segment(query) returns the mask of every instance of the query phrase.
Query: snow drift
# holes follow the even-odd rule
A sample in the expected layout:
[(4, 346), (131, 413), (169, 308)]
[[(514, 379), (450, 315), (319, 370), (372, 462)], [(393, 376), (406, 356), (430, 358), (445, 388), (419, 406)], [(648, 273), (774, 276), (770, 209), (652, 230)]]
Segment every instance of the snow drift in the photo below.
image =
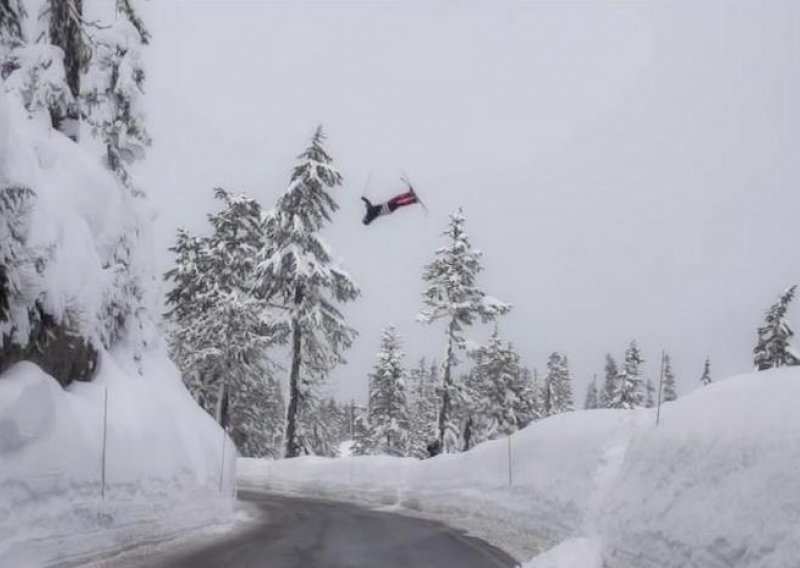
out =
[[(229, 519), (233, 504), (235, 449), (217, 425), (191, 399), (163, 348), (146, 308), (157, 289), (147, 258), (152, 255), (147, 238), (151, 213), (145, 200), (133, 196), (85, 150), (34, 117), (29, 117), (16, 93), (4, 94), (5, 87), (0, 81), (0, 188), (23, 187), (31, 190), (29, 203), (12, 218), (0, 219), (0, 227), (15, 223), (17, 253), (35, 251), (36, 259), (12, 255), (20, 261), (7, 266), (17, 292), (11, 299), (10, 319), (0, 322), (2, 341), (24, 346), (32, 325), (28, 318), (33, 303), (61, 326), (99, 347), (96, 375), (91, 383), (73, 383), (65, 389), (33, 363), (0, 360), (0, 367), (10, 367), (0, 375), (0, 565), (27, 567), (91, 557), (149, 538), (163, 538), (172, 533)], [(119, 276), (120, 247), (132, 248), (136, 249), (123, 259), (132, 269), (130, 275)], [(110, 310), (126, 304), (135, 308), (135, 314)], [(140, 287), (135, 299), (129, 287), (129, 276)], [(108, 327), (125, 318), (124, 330)]]
[(657, 428), (652, 410), (621, 411), (603, 410), (572, 412), (541, 421), (511, 436), (511, 476), (509, 485), (509, 440), (484, 443), (469, 452), (422, 461), (377, 457), (332, 459), (304, 458), (276, 462), (240, 460), (240, 482), (277, 491), (312, 493), (332, 498), (384, 503), (439, 516), (501, 545), (522, 560), (531, 558), (529, 567), (686, 568), (769, 568), (796, 566), (800, 553), (800, 453), (800, 418), (796, 401), (800, 399), (800, 369), (790, 368), (740, 376), (704, 387), (662, 408), (661, 423)]
[[(154, 354), (145, 357), (142, 376), (121, 367), (119, 358), (103, 352), (100, 373), (92, 383), (77, 383), (65, 390), (32, 363), (18, 363), (0, 377), (0, 566), (29, 566), (97, 557), (149, 539), (160, 539), (191, 529), (229, 520), (232, 510), (236, 450), (215, 423), (191, 400), (172, 364)], [(108, 422), (104, 430), (104, 412), (106, 392), (108, 396)]]
[(797, 566), (800, 561), (800, 433), (800, 369), (786, 368), (737, 377), (707, 386), (667, 406), (660, 428), (642, 428), (627, 447), (624, 465), (606, 499), (602, 529), (606, 565), (613, 568), (620, 566), (659, 567), (730, 567), (769, 568)]

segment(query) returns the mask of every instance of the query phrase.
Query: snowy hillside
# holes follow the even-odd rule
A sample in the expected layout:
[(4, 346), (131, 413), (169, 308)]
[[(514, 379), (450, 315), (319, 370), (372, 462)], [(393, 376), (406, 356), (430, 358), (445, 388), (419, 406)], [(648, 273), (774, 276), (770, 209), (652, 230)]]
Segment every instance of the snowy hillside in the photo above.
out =
[[(491, 540), (525, 560), (534, 557), (525, 567), (637, 568), (696, 567), (770, 568), (795, 566), (800, 554), (800, 482), (796, 474), (800, 461), (799, 419), (796, 402), (800, 397), (800, 370), (783, 369), (732, 378), (703, 388), (662, 408), (661, 425), (656, 429), (654, 410), (599, 410), (568, 413), (545, 419), (505, 439), (485, 443), (466, 453), (422, 461), (384, 457), (328, 459), (311, 457), (280, 461), (240, 460), (240, 482), (277, 491), (321, 494), (331, 498), (383, 503), (441, 517)], [(511, 449), (511, 475), (509, 481), (509, 445)]]
[[(197, 406), (186, 391), (174, 366), (168, 361), (153, 323), (151, 302), (158, 289), (147, 260), (152, 254), (147, 236), (151, 216), (146, 201), (127, 190), (89, 152), (25, 111), (18, 90), (4, 95), (7, 85), (0, 84), (0, 198), (15, 206), (0, 212), (0, 258), (5, 279), (0, 306), (0, 371), (0, 453), (0, 565), (26, 567), (118, 549), (138, 539), (163, 538), (172, 533), (230, 519), (235, 450), (211, 418)], [(45, 367), (49, 360), (62, 371), (59, 382), (28, 361), (27, 348)], [(55, 341), (46, 337), (37, 345), (36, 327), (60, 334)], [(78, 372), (68, 366), (83, 359), (89, 363)], [(65, 358), (53, 349), (68, 349), (74, 360)], [(92, 382), (71, 382), (78, 377)], [(106, 394), (108, 414), (104, 420)]]

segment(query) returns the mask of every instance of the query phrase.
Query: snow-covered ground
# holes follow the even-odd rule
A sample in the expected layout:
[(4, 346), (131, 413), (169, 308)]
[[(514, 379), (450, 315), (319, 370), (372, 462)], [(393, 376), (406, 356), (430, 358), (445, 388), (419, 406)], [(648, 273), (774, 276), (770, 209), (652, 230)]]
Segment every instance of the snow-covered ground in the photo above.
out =
[(422, 461), (385, 457), (359, 457), (332, 459), (310, 457), (279, 461), (239, 459), (239, 483), (280, 492), (322, 495), (328, 498), (383, 504), (444, 519), (505, 548), (531, 568), (633, 568), (771, 568), (796, 566), (800, 555), (800, 432), (800, 369), (782, 369), (731, 378), (700, 389), (663, 407), (660, 426), (656, 428), (654, 411), (583, 411), (560, 415), (537, 423), (511, 437), (511, 476), (509, 485), (509, 440), (484, 443), (470, 452)]
[[(100, 351), (98, 375), (92, 383), (74, 383), (65, 389), (33, 363), (18, 363), (0, 375), (0, 567), (24, 568), (89, 559), (145, 540), (160, 540), (199, 527), (229, 522), (234, 508), (235, 449), (214, 421), (194, 403), (165, 352), (150, 318), (141, 318), (112, 352)], [(0, 186), (25, 186), (34, 194), (18, 225), (28, 251), (35, 250), (47, 261), (41, 267), (32, 262), (21, 262), (17, 268), (22, 295), (12, 299), (11, 320), (0, 325), (0, 334), (12, 334), (16, 341), (26, 341), (28, 305), (37, 300), (56, 321), (71, 321), (73, 329), (99, 346), (107, 317), (105, 300), (120, 287), (115, 285), (114, 256), (125, 237), (136, 234), (139, 246), (130, 263), (136, 263), (144, 296), (156, 294), (155, 279), (148, 270), (147, 201), (132, 197), (91, 154), (50, 128), (48, 123), (28, 118), (16, 93), (4, 95), (5, 85), (0, 80)]]
[[(191, 400), (170, 362), (151, 357), (144, 362), (144, 375), (131, 375), (116, 365), (115, 356), (105, 353), (98, 378), (91, 383), (75, 385), (65, 390), (33, 364), (23, 362), (11, 368), (0, 380), (0, 566), (33, 566), (96, 557), (148, 540), (159, 540), (191, 530), (229, 521), (233, 510), (235, 450), (228, 439), (223, 449), (223, 431)], [(108, 393), (108, 424), (106, 440), (105, 484), (103, 488), (104, 404), (106, 389)]]

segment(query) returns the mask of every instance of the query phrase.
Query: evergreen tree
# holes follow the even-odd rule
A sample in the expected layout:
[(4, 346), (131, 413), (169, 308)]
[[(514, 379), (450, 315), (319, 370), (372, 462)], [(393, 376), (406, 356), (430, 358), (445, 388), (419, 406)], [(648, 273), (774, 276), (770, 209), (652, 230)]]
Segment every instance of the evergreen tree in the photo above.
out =
[[(283, 439), (285, 427), (286, 403), (280, 381), (270, 372), (266, 377), (264, 395), (262, 399), (263, 413), (257, 420), (252, 420), (253, 424), (263, 424), (265, 443), (267, 449), (266, 456), (275, 459), (281, 458), (283, 453)], [(250, 399), (250, 405), (258, 401)]]
[(597, 379), (596, 374), (592, 380), (588, 383), (585, 400), (584, 409), (595, 409), (600, 407), (599, 405), (597, 383)]
[(266, 397), (274, 397), (280, 391), (271, 381), (271, 364), (265, 355), (268, 348), (285, 334), (284, 327), (271, 313), (266, 299), (258, 293), (253, 280), (254, 256), (266, 244), (261, 222), (261, 210), (256, 202), (243, 196), (233, 196), (218, 188), (214, 196), (223, 202), (223, 210), (208, 217), (214, 231), (210, 237), (194, 237), (180, 230), (176, 244), (171, 250), (176, 253), (176, 265), (164, 275), (175, 284), (166, 296), (167, 319), (172, 325), (170, 340), (171, 355), (181, 370), (188, 388), (198, 402), (224, 426), (231, 425), (233, 438), (243, 445), (240, 449), (260, 456), (275, 455), (271, 445), (275, 437), (266, 424), (275, 420), (265, 412), (281, 410), (282, 401), (273, 400), (265, 406)]
[(524, 370), (526, 378), (528, 384), (526, 398), (529, 402), (531, 422), (539, 420), (544, 416), (542, 396), (542, 386), (539, 377), (538, 371), (535, 367), (532, 373), (526, 369)]
[(337, 454), (341, 443), (349, 439), (349, 432), (345, 425), (347, 421), (345, 409), (340, 406), (333, 397), (328, 397), (325, 401), (320, 404), (320, 419), (322, 423), (326, 425), (325, 430), (328, 431), (330, 444)]
[(351, 346), (356, 332), (346, 324), (336, 304), (353, 300), (360, 294), (358, 289), (347, 273), (334, 265), (331, 251), (318, 234), (338, 207), (329, 191), (342, 183), (342, 178), (323, 146), (324, 135), (320, 126), (313, 137), (310, 145), (301, 155), (293, 170), (288, 188), (279, 198), (275, 209), (266, 217), (265, 226), (270, 245), (258, 251), (257, 280), (263, 288), (265, 297), (285, 307), (285, 319), (289, 328), (291, 359), (285, 450), (286, 457), (295, 457), (304, 450), (298, 440), (299, 436), (308, 437), (307, 422), (311, 417), (302, 413), (312, 409), (305, 399), (313, 397), (314, 386), (322, 380), (335, 365), (343, 361), (342, 352)]
[(80, 117), (78, 101), (81, 91), (81, 78), (88, 66), (92, 54), (90, 45), (87, 39), (88, 35), (83, 18), (83, 0), (47, 0), (46, 8), (41, 17), (47, 20), (47, 43), (60, 48), (63, 54), (63, 69), (70, 96), (65, 106), (60, 100), (57, 104), (51, 104), (49, 108), (53, 127), (62, 132), (73, 140), (77, 141)]
[(428, 457), (427, 447), (437, 436), (437, 412), (439, 405), (437, 392), (438, 370), (436, 361), (429, 365), (424, 357), (419, 360), (418, 366), (410, 372), (409, 407), (409, 415), (411, 423), (408, 454), (415, 457), (422, 458)]
[(539, 396), (538, 373), (534, 370), (533, 374), (527, 367), (522, 367), (521, 371), (522, 389), (522, 405), (518, 413), (520, 429), (542, 417)]
[(239, 453), (245, 457), (278, 459), (281, 454), (280, 444), (282, 433), (284, 410), (283, 398), (279, 385), (271, 375), (268, 374), (262, 377), (247, 377), (247, 380), (238, 380), (231, 390), (229, 416), (229, 430)]
[(134, 0), (116, 0), (116, 11), (127, 19), (136, 30), (139, 36), (141, 43), (145, 45), (149, 44), (151, 36), (140, 16), (135, 6), (137, 2)]
[(458, 447), (458, 428), (454, 422), (453, 403), (458, 396), (453, 371), (458, 362), (456, 351), (464, 349), (465, 339), (463, 335), (465, 328), (474, 325), (476, 318), (487, 324), (510, 310), (510, 306), (488, 296), (476, 287), (477, 274), (482, 270), (479, 251), (473, 249), (464, 228), (466, 219), (460, 209), (451, 215), (448, 228), (443, 235), (449, 240), (447, 245), (437, 250), (434, 259), (424, 268), (423, 279), (427, 286), (423, 294), (423, 308), (417, 320), (428, 324), (441, 320), (446, 322), (447, 347), (443, 367), (443, 377), (438, 425), (438, 442), (443, 451), (454, 452)]
[(529, 421), (527, 404), (524, 398), (525, 392), (525, 384), (519, 357), (514, 351), (512, 345), (501, 340), (497, 328), (487, 343), (469, 355), (475, 360), (475, 366), (468, 379), (471, 384), (470, 392), (474, 395), (472, 418), (470, 425), (472, 434), (471, 445), (502, 436), (506, 436), (516, 431)]
[[(94, 60), (103, 61), (103, 43), (97, 40), (107, 36), (117, 37), (118, 25), (88, 24), (83, 20), (83, 0), (47, 0), (38, 16), (41, 32), (32, 45), (23, 42), (21, 19), (26, 14), (17, 0), (2, 0), (0, 7), (0, 65), (8, 87), (15, 92), (32, 117), (47, 122), (77, 141), (79, 112), (79, 89), (87, 83), (86, 70), (96, 48)], [(102, 259), (109, 285), (102, 291), (99, 341), (109, 350), (125, 338), (139, 355), (155, 335), (155, 327), (149, 315), (157, 300), (154, 294), (147, 252), (140, 249), (140, 239), (146, 204), (129, 202), (128, 215), (121, 220), (121, 229), (108, 257)], [(125, 124), (122, 115), (110, 116), (105, 131), (106, 137), (117, 137)], [(125, 82), (126, 73), (144, 77), (141, 65), (134, 66), (129, 62), (117, 69), (118, 87)], [(131, 93), (139, 93), (142, 83), (129, 81), (126, 88)], [(89, 37), (89, 29), (98, 30), (96, 37)], [(97, 73), (91, 71), (89, 82)]]
[[(0, 71), (6, 58), (7, 52), (21, 43), (22, 37), (22, 28), (21, 24), (24, 13), (18, 0), (0, 0)], [(5, 78), (4, 72), (1, 76)]]
[(619, 376), (619, 372), (617, 364), (613, 357), (609, 354), (606, 355), (605, 378), (602, 390), (599, 396), (599, 402), (600, 408), (613, 408), (615, 399), (617, 395), (617, 391)]
[(789, 344), (794, 334), (786, 317), (789, 305), (793, 299), (797, 286), (795, 285), (785, 290), (776, 303), (767, 311), (765, 325), (758, 328), (758, 341), (754, 351), (754, 361), (755, 367), (758, 371), (785, 366), (792, 366), (800, 364), (800, 354)]
[(106, 165), (127, 188), (136, 193), (128, 168), (130, 164), (144, 155), (144, 148), (151, 143), (145, 124), (145, 114), (141, 104), (145, 74), (141, 58), (141, 47), (148, 43), (150, 35), (136, 10), (132, 0), (116, 0), (117, 20), (110, 26), (96, 32), (93, 39), (95, 50), (83, 87), (82, 95), (84, 116), (96, 137), (104, 148)]
[(353, 414), (352, 423), (352, 441), (353, 439), (352, 452), (353, 455), (368, 455), (372, 449), (373, 445), (370, 435), (368, 420), (368, 410), (362, 406), (354, 405), (352, 409)]
[(53, 116), (65, 116), (76, 109), (77, 105), (67, 84), (63, 63), (63, 55), (59, 48), (48, 44), (27, 44), (15, 40), (8, 43), (4, 37), (4, 44), (14, 47), (10, 50), (4, 45), (0, 45), (2, 49), (0, 53), (3, 77), (6, 89), (15, 94), (33, 119), (51, 125), (53, 121)]
[[(31, 22), (20, 0), (0, 0), (0, 75), (5, 83), (4, 87), (26, 108), (31, 118), (57, 128), (77, 141), (80, 115), (78, 98), (96, 44), (89, 34), (90, 30), (108, 28), (104, 22), (88, 24), (83, 17), (83, 0), (44, 0), (38, 4), (27, 3), (38, 23)], [(91, 318), (95, 327), (91, 339), (79, 328), (85, 325), (79, 321), (85, 314), (73, 313), (67, 318), (47, 324), (50, 329), (39, 328), (44, 335), (52, 336), (56, 328), (73, 336), (81, 335), (93, 349), (96, 342), (108, 350), (123, 342), (133, 348), (137, 357), (156, 336), (155, 324), (150, 315), (157, 301), (148, 254), (140, 246), (140, 234), (144, 232), (145, 204), (127, 202), (122, 209), (115, 241), (109, 240), (102, 249), (100, 261), (105, 272), (98, 302), (100, 308)], [(34, 311), (41, 322), (50, 317), (46, 312), (47, 300), (41, 298)], [(67, 319), (74, 320), (76, 325), (67, 325)]]
[(630, 409), (644, 406), (645, 402), (641, 374), (641, 367), (644, 362), (638, 347), (633, 340), (625, 354), (625, 362), (623, 370), (619, 375), (618, 380), (618, 389), (614, 400), (612, 404), (613, 408), (626, 409)]
[(703, 373), (700, 379), (701, 383), (705, 386), (711, 385), (712, 381), (710, 370), (710, 358), (706, 358), (704, 365)]
[(548, 359), (548, 371), (545, 381), (543, 391), (543, 408), (545, 416), (550, 416), (564, 412), (572, 411), (574, 407), (568, 362), (566, 356), (557, 352), (553, 352)]
[(344, 418), (342, 424), (343, 430), (340, 438), (344, 441), (354, 441), (354, 421), (355, 419), (357, 406), (355, 400), (352, 400), (344, 406)]
[(677, 399), (677, 389), (676, 380), (672, 368), (671, 357), (669, 353), (665, 353), (663, 366), (663, 401), (666, 402), (672, 401)]
[[(0, 187), (0, 348), (5, 349), (9, 344), (23, 347), (27, 345), (34, 324), (35, 312), (35, 304), (44, 286), (38, 274), (37, 266), (44, 265), (44, 258), (32, 248), (27, 238), (30, 222), (30, 212), (36, 195), (30, 189), (16, 186)], [(5, 365), (0, 360), (0, 370), (5, 370)]]
[(303, 417), (302, 427), (297, 430), (297, 442), (300, 449), (298, 454), (311, 455), (316, 455), (328, 457), (334, 457), (338, 455), (338, 441), (336, 437), (336, 424), (330, 421), (330, 417), (327, 412), (326, 403), (318, 392), (319, 384), (312, 384), (304, 397), (299, 402), (298, 414)]
[(646, 381), (646, 395), (645, 406), (648, 408), (652, 408), (656, 406), (655, 393), (655, 388), (653, 385), (652, 381), (649, 377)]
[(396, 330), (392, 325), (384, 330), (376, 363), (370, 378), (369, 407), (369, 427), (373, 453), (400, 456), (405, 455), (408, 446), (409, 422), (405, 380), (406, 372), (402, 362), (401, 342)]

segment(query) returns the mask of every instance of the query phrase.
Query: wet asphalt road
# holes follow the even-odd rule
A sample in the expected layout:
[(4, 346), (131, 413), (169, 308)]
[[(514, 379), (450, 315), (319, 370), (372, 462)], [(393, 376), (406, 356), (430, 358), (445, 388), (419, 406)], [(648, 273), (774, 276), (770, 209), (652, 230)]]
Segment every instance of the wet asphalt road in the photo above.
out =
[(436, 522), (363, 508), (353, 505), (305, 498), (285, 497), (253, 492), (240, 492), (240, 499), (256, 504), (264, 513), (264, 521), (257, 526), (228, 540), (152, 565), (156, 568), (473, 568), (505, 568), (517, 565), (512, 558), (497, 548)]

